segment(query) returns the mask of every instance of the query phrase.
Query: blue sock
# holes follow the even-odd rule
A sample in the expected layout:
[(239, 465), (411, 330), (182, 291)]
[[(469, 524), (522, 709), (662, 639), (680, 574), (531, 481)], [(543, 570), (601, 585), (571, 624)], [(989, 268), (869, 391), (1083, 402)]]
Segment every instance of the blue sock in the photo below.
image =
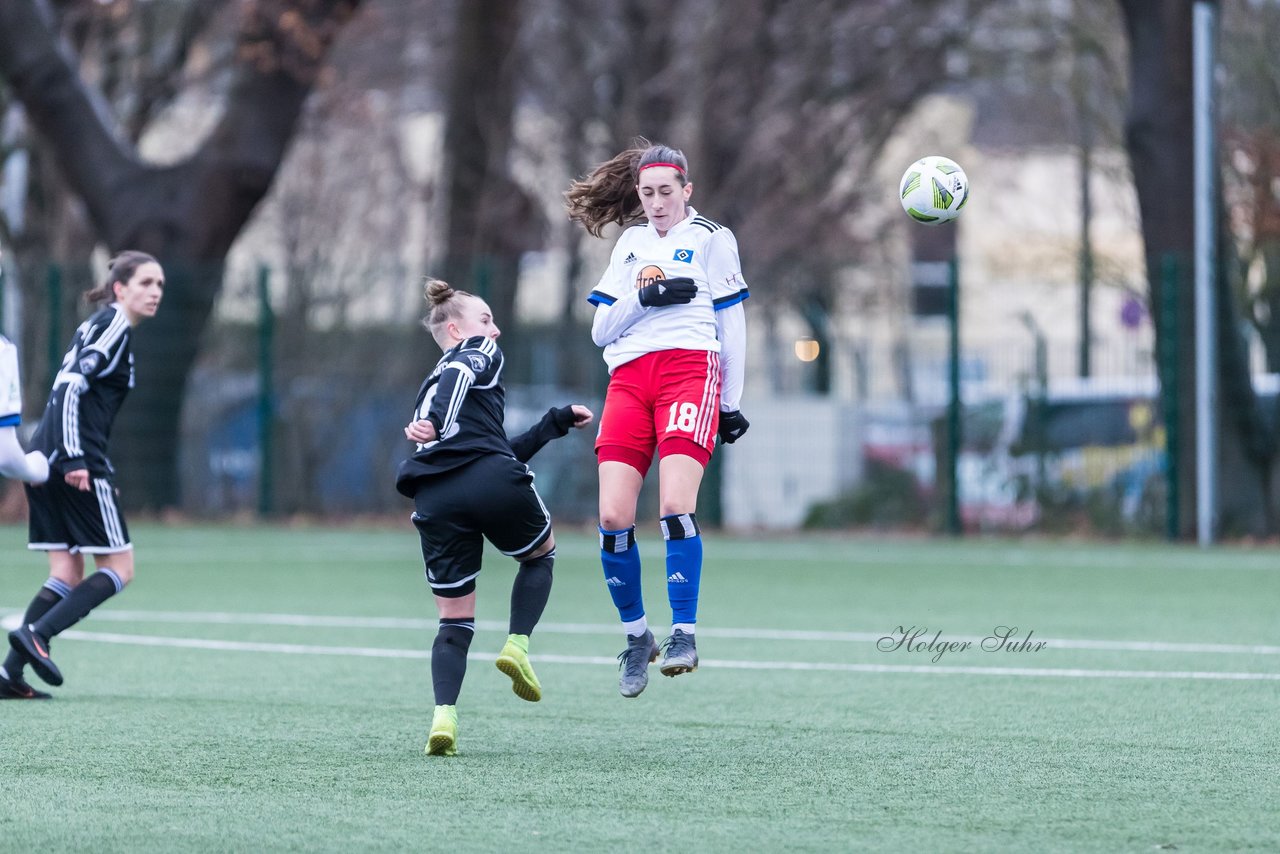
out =
[(702, 543), (695, 513), (662, 516), (660, 523), (666, 543), (667, 586), (673, 624), (695, 624), (702, 564)]
[(601, 558), (606, 584), (623, 623), (636, 621), (644, 616), (644, 610), (641, 583), (641, 563), (639, 550), (634, 537), (635, 527), (611, 532), (600, 527)]

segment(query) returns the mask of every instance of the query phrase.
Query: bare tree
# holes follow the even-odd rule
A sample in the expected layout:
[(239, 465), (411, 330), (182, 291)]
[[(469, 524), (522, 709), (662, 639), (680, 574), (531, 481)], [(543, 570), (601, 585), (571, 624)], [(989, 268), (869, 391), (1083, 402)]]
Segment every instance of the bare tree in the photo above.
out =
[(515, 48), (521, 22), (521, 0), (481, 3), (462, 1), (457, 3), (450, 78), (446, 94), (445, 164), (442, 179), (448, 225), (445, 244), (444, 278), (456, 286), (481, 294), (492, 306), (499, 318), (513, 318), (520, 255), (542, 244), (543, 223), (541, 213), (511, 176), (509, 160), (512, 147), (517, 87), (522, 64)]
[(71, 45), (59, 38), (53, 8), (47, 0), (14, 0), (0, 4), (0, 73), (27, 111), (72, 188), (83, 201), (96, 236), (111, 249), (134, 248), (152, 252), (164, 261), (169, 282), (165, 308), (136, 340), (141, 376), (132, 406), (125, 409), (118, 424), (115, 451), (129, 503), (161, 507), (174, 506), (179, 496), (176, 464), (178, 427), (186, 380), (221, 283), (224, 256), (269, 187), (283, 159), (305, 101), (314, 86), (335, 38), (360, 4), (360, 0), (250, 0), (241, 4), (230, 83), (221, 117), (206, 139), (183, 161), (162, 166), (145, 163), (125, 137), (120, 120), (97, 89), (82, 81)]
[[(1192, 0), (1152, 4), (1134, 0), (1118, 0), (1125, 19), (1130, 51), (1130, 97), (1126, 136), (1141, 212), (1152, 314), (1157, 315), (1169, 308), (1177, 319), (1176, 329), (1157, 329), (1157, 353), (1162, 362), (1176, 364), (1172, 383), (1161, 383), (1165, 406), (1176, 409), (1179, 439), (1176, 464), (1181, 536), (1195, 535), (1196, 474), (1195, 368), (1193, 263), (1194, 227), (1193, 169)], [(1224, 489), (1219, 489), (1221, 525), (1227, 530), (1267, 531), (1273, 523), (1271, 483), (1276, 450), (1273, 432), (1263, 419), (1252, 387), (1246, 347), (1237, 322), (1241, 314), (1231, 286), (1231, 251), (1220, 252), (1216, 281), (1219, 384), (1219, 473)], [(1222, 210), (1221, 195), (1214, 208)]]

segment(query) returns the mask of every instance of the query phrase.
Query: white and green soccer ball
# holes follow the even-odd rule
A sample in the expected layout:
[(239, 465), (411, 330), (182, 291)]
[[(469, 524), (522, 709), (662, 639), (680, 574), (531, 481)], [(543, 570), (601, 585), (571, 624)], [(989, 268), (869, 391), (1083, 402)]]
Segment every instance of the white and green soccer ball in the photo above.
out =
[(919, 159), (906, 170), (900, 184), (900, 200), (904, 210), (914, 221), (928, 225), (937, 225), (957, 219), (966, 202), (969, 194), (969, 183), (965, 173), (957, 163), (943, 156), (931, 155)]

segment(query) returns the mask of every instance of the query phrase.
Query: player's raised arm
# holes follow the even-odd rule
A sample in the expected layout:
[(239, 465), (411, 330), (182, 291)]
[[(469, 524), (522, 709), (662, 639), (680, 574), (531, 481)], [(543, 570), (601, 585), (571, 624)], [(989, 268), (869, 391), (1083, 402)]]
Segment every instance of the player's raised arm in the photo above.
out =
[(0, 427), (0, 475), (24, 481), (33, 485), (43, 483), (48, 479), (49, 471), (48, 461), (43, 454), (38, 451), (24, 452), (17, 438), (15, 429), (11, 427)]
[(550, 441), (564, 436), (573, 428), (581, 429), (593, 422), (594, 415), (589, 408), (579, 403), (568, 406), (550, 409), (538, 423), (523, 433), (509, 440), (516, 458), (525, 463)]
[(21, 399), (16, 348), (7, 338), (0, 334), (0, 476), (15, 478), (33, 484), (43, 483), (47, 480), (49, 471), (47, 458), (39, 451), (25, 452), (19, 442), (16, 429), (21, 421)]

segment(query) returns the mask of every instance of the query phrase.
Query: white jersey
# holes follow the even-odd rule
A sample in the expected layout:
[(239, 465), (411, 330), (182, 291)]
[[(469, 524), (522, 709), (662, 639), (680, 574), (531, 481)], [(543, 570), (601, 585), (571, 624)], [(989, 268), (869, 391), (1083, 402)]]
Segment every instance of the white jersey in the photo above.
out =
[(700, 215), (690, 206), (687, 217), (661, 237), (651, 224), (637, 225), (625, 229), (614, 248), (609, 266), (587, 300), (597, 306), (613, 306), (621, 300), (638, 303), (637, 290), (657, 279), (689, 277), (699, 286), (697, 296), (688, 304), (638, 311), (633, 322), (604, 346), (603, 355), (611, 373), (619, 366), (648, 353), (673, 349), (721, 351), (716, 312), (735, 306), (749, 297), (748, 287), (742, 275), (736, 239), (730, 230)]
[(16, 346), (6, 337), (0, 334), (0, 427), (19, 425), (22, 406)]

